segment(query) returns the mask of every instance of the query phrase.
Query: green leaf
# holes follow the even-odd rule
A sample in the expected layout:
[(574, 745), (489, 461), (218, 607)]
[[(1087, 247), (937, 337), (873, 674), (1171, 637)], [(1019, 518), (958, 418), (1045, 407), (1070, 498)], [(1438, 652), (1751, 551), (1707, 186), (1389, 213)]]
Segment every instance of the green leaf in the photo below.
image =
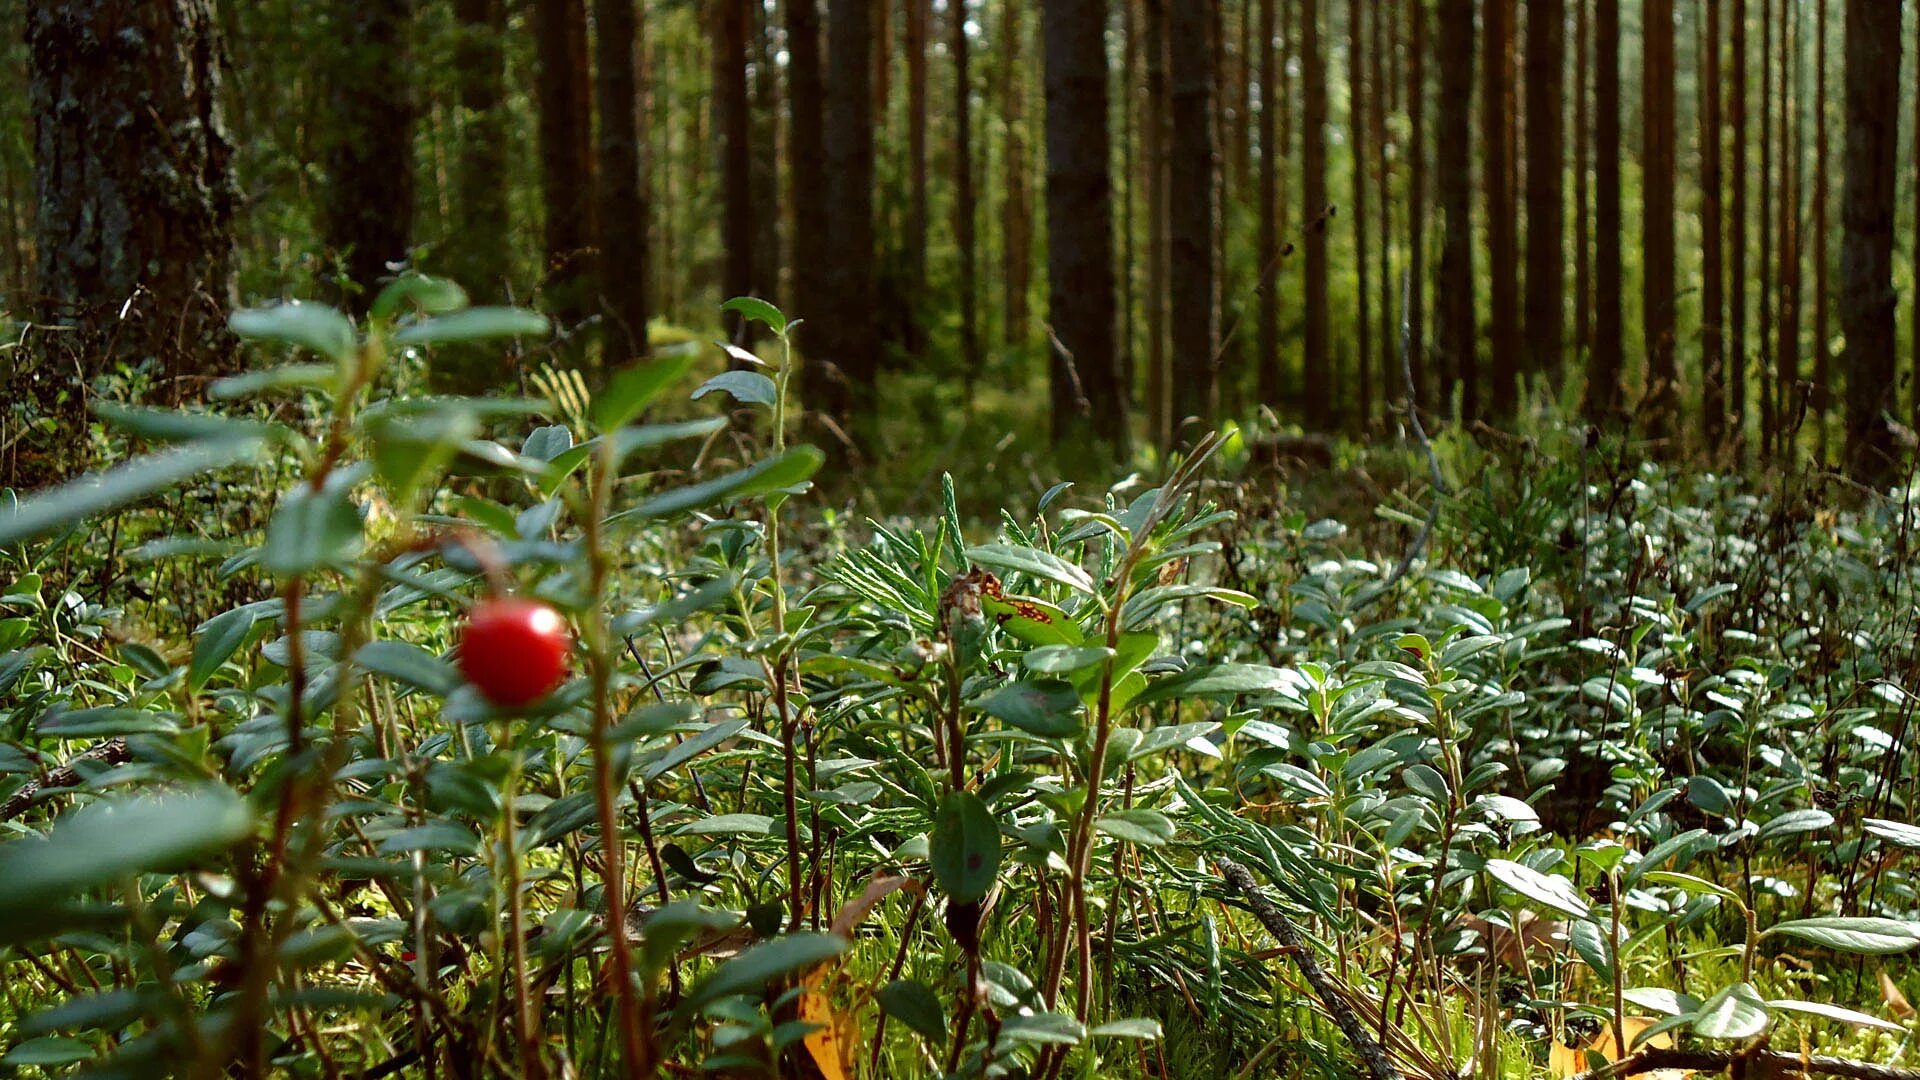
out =
[(1162, 1039), (1162, 1027), (1159, 1021), (1147, 1018), (1123, 1018), (1104, 1023), (1093, 1028), (1089, 1033), (1092, 1037), (1112, 1037), (1151, 1041)]
[(362, 667), (408, 686), (445, 697), (462, 685), (462, 678), (452, 665), (418, 645), (395, 640), (374, 640), (363, 645), (356, 654), (356, 659)]
[(190, 691), (197, 693), (243, 642), (254, 625), (255, 613), (251, 608), (242, 606), (219, 614), (206, 621), (199, 626), (187, 677), (187, 684)]
[(1009, 1016), (1003, 1022), (1000, 1033), (1002, 1038), (1032, 1044), (1076, 1045), (1085, 1039), (1087, 1032), (1084, 1026), (1071, 1016), (1056, 1012), (1042, 1012), (1030, 1014)]
[(33, 1066), (56, 1066), (87, 1060), (94, 1056), (94, 1048), (81, 1040), (60, 1036), (44, 1036), (19, 1043), (9, 1049), (0, 1063), (14, 1067)]
[(1920, 923), (1881, 917), (1818, 917), (1773, 924), (1761, 936), (1786, 935), (1839, 951), (1867, 955), (1890, 955), (1904, 952), (1920, 944)]
[(0, 846), (0, 914), (40, 907), (79, 890), (113, 883), (142, 872), (175, 870), (219, 854), (253, 834), (253, 817), (246, 800), (224, 787), (200, 787), (157, 796), (124, 796), (98, 800), (62, 818), (44, 839), (14, 840)]
[(1756, 839), (1763, 840), (1781, 836), (1817, 831), (1833, 824), (1833, 815), (1824, 810), (1813, 808), (1805, 808), (1784, 813), (1770, 820), (1759, 828)]
[(1014, 727), (1045, 738), (1063, 738), (1078, 734), (1082, 728), (1080, 697), (1071, 684), (1058, 680), (1014, 681), (977, 702), (976, 708)]
[(322, 567), (351, 561), (360, 551), (363, 522), (359, 506), (351, 500), (351, 485), (338, 474), (319, 490), (303, 484), (288, 493), (268, 524), (260, 561), (265, 570), (283, 577), (300, 575)]
[(428, 315), (446, 314), (466, 307), (469, 301), (467, 293), (459, 284), (449, 279), (407, 271), (381, 289), (369, 310), (370, 318), (387, 322), (397, 315), (409, 304)]
[(1591, 910), (1568, 879), (1539, 872), (1523, 864), (1503, 859), (1493, 859), (1487, 861), (1485, 869), (1497, 880), (1511, 890), (1536, 903), (1576, 918), (1588, 918)]
[(1887, 819), (1867, 818), (1862, 821), (1865, 831), (1899, 847), (1920, 850), (1920, 826)]
[(690, 350), (681, 353), (648, 360), (629, 367), (611, 377), (606, 386), (595, 395), (590, 408), (591, 419), (598, 430), (608, 432), (621, 427), (640, 414), (666, 389), (684, 377), (698, 357)]
[(660, 518), (701, 508), (729, 498), (744, 498), (792, 487), (807, 481), (824, 461), (824, 453), (811, 446), (803, 445), (790, 448), (782, 454), (760, 462), (748, 468), (700, 483), (667, 491), (644, 500), (636, 507), (610, 516), (610, 522), (634, 518)]
[(764, 815), (745, 813), (731, 813), (706, 817), (683, 825), (675, 831), (681, 835), (721, 836), (740, 835), (768, 835), (773, 831), (774, 819)]
[(1157, 680), (1132, 700), (1131, 706), (1136, 707), (1158, 701), (1201, 696), (1270, 692), (1285, 686), (1286, 676), (1282, 669), (1255, 664), (1223, 664), (1197, 666)]
[(777, 335), (784, 335), (788, 327), (788, 321), (782, 312), (773, 304), (754, 296), (739, 296), (727, 300), (720, 305), (721, 311), (737, 313), (748, 319), (757, 320), (765, 324)]
[(1691, 1022), (1694, 1033), (1701, 1038), (1723, 1040), (1750, 1038), (1765, 1031), (1771, 1023), (1769, 1007), (1750, 984), (1742, 982), (1725, 987), (1705, 1000)]
[(941, 1005), (934, 993), (924, 985), (912, 979), (895, 979), (877, 991), (876, 999), (885, 1013), (890, 1017), (899, 1021), (937, 1047), (945, 1046), (948, 1038), (947, 1020)]
[(215, 400), (230, 400), (285, 389), (318, 389), (332, 392), (340, 373), (333, 365), (308, 363), (278, 366), (221, 378), (212, 383), (208, 391), (209, 397)]
[(971, 563), (1005, 572), (1019, 572), (1040, 580), (1051, 581), (1089, 595), (1095, 594), (1092, 579), (1082, 568), (1053, 554), (1026, 546), (997, 543), (969, 547), (964, 554)]
[(1790, 999), (1774, 999), (1767, 1002), (1768, 1008), (1815, 1016), (1823, 1019), (1857, 1026), (1868, 1027), (1903, 1035), (1907, 1033), (1907, 1029), (1890, 1021), (1857, 1011), (1830, 1004)]
[(1137, 808), (1117, 811), (1100, 816), (1095, 822), (1096, 830), (1119, 839), (1150, 847), (1160, 847), (1172, 840), (1177, 831), (1175, 824), (1164, 814), (1154, 809)]
[(128, 505), (148, 495), (168, 489), (193, 476), (255, 458), (262, 444), (256, 439), (235, 439), (196, 443), (134, 459), (113, 468), (27, 497), (11, 507), (0, 508), (0, 545), (14, 544), (41, 536), (80, 520)]
[(474, 307), (422, 320), (396, 332), (392, 339), (395, 344), (405, 346), (477, 341), (520, 336), (546, 336), (550, 326), (547, 316), (527, 310), (507, 307)]
[(995, 881), (1002, 857), (1001, 835), (998, 826), (985, 802), (971, 791), (950, 791), (942, 798), (930, 838), (930, 862), (934, 877), (954, 903), (970, 903), (983, 899)]
[(336, 362), (346, 362), (354, 356), (356, 347), (354, 327), (350, 320), (339, 311), (327, 305), (295, 301), (233, 312), (229, 319), (229, 327), (243, 339), (280, 342), (304, 348)]
[(1092, 668), (1115, 655), (1115, 650), (1100, 646), (1075, 646), (1057, 644), (1043, 646), (1030, 650), (1023, 658), (1023, 664), (1028, 670), (1048, 674), (1064, 674)]
[(204, 412), (131, 406), (97, 399), (90, 407), (104, 422), (140, 438), (170, 442), (215, 439), (242, 439), (277, 440), (286, 436), (289, 430), (283, 425)]
[(761, 990), (777, 979), (831, 959), (844, 951), (848, 943), (836, 934), (803, 932), (784, 935), (748, 948), (693, 986), (680, 1007), (683, 1012), (696, 1011), (724, 997)]
[(774, 406), (779, 391), (771, 378), (757, 372), (744, 370), (730, 370), (714, 376), (706, 381), (692, 393), (691, 400), (697, 400), (716, 391), (727, 393), (740, 403)]

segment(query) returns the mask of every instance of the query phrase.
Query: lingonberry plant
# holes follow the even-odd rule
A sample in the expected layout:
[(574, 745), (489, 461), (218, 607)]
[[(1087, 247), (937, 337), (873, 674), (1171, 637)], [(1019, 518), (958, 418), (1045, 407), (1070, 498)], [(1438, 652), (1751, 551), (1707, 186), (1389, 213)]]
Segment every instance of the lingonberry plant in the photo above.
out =
[[(1213, 437), (1091, 497), (1061, 483), (987, 527), (966, 520), (951, 476), (928, 520), (843, 521), (810, 496), (823, 453), (793, 441), (797, 321), (752, 297), (725, 306), (763, 329), (767, 351), (675, 349), (601, 378), (545, 374), (540, 398), (447, 398), (410, 393), (433, 348), (542, 335), (539, 315), (469, 305), (452, 283), (408, 273), (380, 292), (362, 320), (306, 303), (236, 313), (232, 328), (289, 361), (213, 385), (221, 410), (96, 406), (131, 455), (110, 470), (0, 506), (0, 746), (8, 838), (0, 842), (0, 1029), (7, 1068), (134, 1076), (1253, 1076), (1283, 1060), (1308, 1075), (1570, 1075), (1630, 1054), (1643, 1067), (1798, 1061), (1755, 1040), (1790, 1026), (1852, 1063), (1904, 1054), (1913, 973), (1851, 966), (1845, 956), (1900, 957), (1914, 948), (1910, 746), (1916, 574), (1892, 555), (1914, 514), (1887, 504), (1824, 518), (1720, 484), (1573, 455), (1513, 487), (1461, 484), (1444, 514), (1390, 510), (1445, 549), (1371, 559), (1343, 526), (1271, 499), (1273, 483), (1209, 478), (1249, 461), (1241, 436)], [(142, 559), (86, 558), (104, 521), (112, 549), (125, 528)], [(1792, 616), (1824, 605), (1857, 613), (1843, 631)], [(1479, 468), (1468, 449), (1441, 447), (1457, 475)], [(183, 506), (260, 509), (181, 517)]]

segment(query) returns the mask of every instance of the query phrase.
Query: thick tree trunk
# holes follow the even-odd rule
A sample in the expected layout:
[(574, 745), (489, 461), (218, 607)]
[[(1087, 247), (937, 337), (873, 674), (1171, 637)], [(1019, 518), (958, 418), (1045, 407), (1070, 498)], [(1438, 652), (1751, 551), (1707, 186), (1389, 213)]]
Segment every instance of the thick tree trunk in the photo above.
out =
[(1563, 241), (1563, 148), (1564, 16), (1561, 0), (1532, 0), (1527, 9), (1526, 92), (1526, 208), (1527, 230), (1525, 297), (1525, 329), (1528, 372), (1557, 376), (1561, 370), (1565, 340), (1564, 312), (1565, 288)]
[(1282, 386), (1278, 354), (1279, 299), (1277, 293), (1280, 250), (1276, 217), (1280, 163), (1277, 143), (1278, 85), (1277, 52), (1275, 38), (1275, 7), (1281, 0), (1259, 0), (1259, 97), (1261, 102), (1258, 140), (1260, 159), (1257, 222), (1257, 257), (1260, 269), (1257, 353), (1256, 357), (1258, 402), (1273, 408), (1280, 407)]
[(1761, 442), (1763, 449), (1770, 446), (1775, 427), (1772, 346), (1774, 327), (1775, 276), (1774, 231), (1771, 227), (1776, 193), (1774, 176), (1772, 107), (1773, 93), (1772, 0), (1760, 0), (1759, 19), (1761, 30), (1759, 53), (1760, 90), (1756, 117), (1760, 130), (1757, 228), (1759, 240), (1758, 275), (1757, 377), (1760, 391), (1760, 412)]
[(1409, 26), (1406, 95), (1410, 134), (1409, 141), (1407, 315), (1408, 358), (1414, 384), (1414, 405), (1431, 408), (1433, 401), (1425, 344), (1426, 325), (1425, 314), (1428, 149), (1427, 151), (1425, 66), (1429, 23), (1425, 0), (1406, 0)]
[(1347, 0), (1348, 57), (1348, 140), (1352, 155), (1350, 172), (1356, 283), (1355, 312), (1357, 395), (1353, 427), (1363, 431), (1372, 418), (1374, 398), (1374, 371), (1370, 306), (1367, 177), (1370, 152), (1366, 109), (1369, 92), (1364, 75), (1363, 0)]
[(510, 116), (504, 102), (506, 12), (502, 0), (456, 0), (455, 13), (460, 25), (455, 54), (460, 111), (459, 140), (454, 169), (454, 228), (446, 238), (444, 268), (480, 302), (499, 303), (506, 299), (512, 266), (511, 219), (509, 186), (500, 181), (507, 171)]
[(1574, 256), (1574, 318), (1572, 346), (1580, 350), (1590, 350), (1592, 346), (1591, 190), (1590, 184), (1591, 150), (1590, 94), (1591, 90), (1591, 37), (1590, 0), (1573, 0), (1576, 9), (1573, 154), (1574, 206), (1573, 238)]
[(596, 87), (600, 121), (598, 140), (600, 249), (606, 272), (601, 283), (602, 362), (611, 369), (647, 355), (647, 213), (642, 184), (639, 63), (639, 29), (634, 0), (594, 0), (597, 35)]
[(1482, 30), (1486, 42), (1482, 67), (1482, 141), (1484, 153), (1491, 311), (1492, 415), (1500, 421), (1510, 420), (1516, 410), (1520, 362), (1520, 330), (1516, 275), (1517, 245), (1513, 177), (1511, 116), (1508, 77), (1512, 36), (1510, 0), (1482, 0)]
[(912, 287), (916, 296), (921, 295), (926, 285), (929, 210), (927, 140), (928, 114), (927, 45), (930, 0), (906, 0), (905, 25), (905, 43), (907, 70), (908, 156), (909, 189), (905, 239)]
[[(817, 0), (785, 0), (789, 126), (788, 167), (792, 247), (790, 265), (797, 269), (793, 276), (791, 315), (818, 320), (827, 314), (819, 283), (827, 255), (825, 221), (818, 209), (825, 203), (827, 186), (823, 132), (823, 92)], [(809, 329), (805, 336), (811, 342), (826, 342), (826, 335)], [(810, 385), (814, 373), (818, 364), (808, 366)]]
[(966, 0), (948, 0), (951, 9), (949, 47), (955, 66), (954, 133), (953, 175), (955, 188), (954, 211), (955, 240), (958, 256), (958, 282), (960, 359), (969, 389), (980, 366), (976, 305), (977, 280), (976, 213), (973, 172), (970, 51), (967, 29), (968, 9)]
[(1728, 99), (1725, 112), (1730, 131), (1728, 182), (1726, 294), (1727, 306), (1727, 376), (1729, 432), (1736, 446), (1743, 440), (1747, 409), (1747, 276), (1748, 270), (1747, 195), (1748, 185), (1746, 0), (1731, 0), (1729, 19), (1729, 58)]
[(569, 327), (584, 319), (593, 290), (595, 186), (591, 124), (590, 71), (584, 0), (536, 0), (533, 11), (537, 72), (535, 89), (544, 193), (546, 270), (544, 284), (550, 309)]
[[(1813, 99), (1815, 122), (1815, 148), (1812, 223), (1814, 368), (1812, 406), (1818, 430), (1818, 456), (1824, 463), (1828, 450), (1828, 414), (1832, 407), (1832, 354), (1830, 339), (1829, 267), (1830, 263), (1829, 186), (1828, 174), (1830, 163), (1827, 110), (1828, 6), (1826, 0), (1814, 0), (1816, 25), (1815, 68)], [(1915, 186), (1916, 199), (1920, 201), (1920, 185)], [(1916, 109), (1920, 109), (1920, 95), (1915, 96)], [(1920, 291), (1916, 291), (1916, 303), (1920, 303)]]
[(325, 70), (328, 122), (325, 131), (326, 192), (322, 208), (322, 232), (326, 247), (345, 277), (339, 302), (352, 309), (363, 309), (395, 266), (409, 259), (414, 205), (413, 138), (414, 107), (407, 77), (407, 37), (410, 14), (408, 3), (363, 4), (353, 0), (335, 0), (333, 23), (336, 33)]
[(1720, 61), (1720, 0), (1704, 0), (1700, 128), (1702, 183), (1703, 278), (1701, 347), (1703, 432), (1709, 451), (1718, 451), (1725, 437), (1724, 363), (1723, 358), (1723, 295), (1721, 187), (1721, 118), (1719, 113)]
[(1113, 452), (1124, 452), (1127, 429), (1126, 396), (1120, 384), (1114, 336), (1116, 323), (1107, 98), (1108, 70), (1104, 46), (1105, 0), (1046, 0), (1041, 10), (1045, 68), (1049, 314), (1052, 336), (1050, 376), (1056, 441), (1065, 443), (1088, 429)]
[(1799, 160), (1803, 147), (1800, 131), (1794, 44), (1800, 39), (1797, 16), (1790, 16), (1787, 1), (1782, 0), (1779, 52), (1781, 79), (1779, 131), (1781, 154), (1780, 197), (1777, 224), (1780, 261), (1778, 310), (1779, 326), (1773, 380), (1777, 405), (1774, 453), (1783, 460), (1789, 456), (1791, 436), (1796, 425), (1799, 374), (1800, 281), (1799, 223), (1801, 191)]
[(1471, 209), (1473, 195), (1470, 108), (1473, 90), (1474, 52), (1473, 0), (1437, 0), (1437, 48), (1439, 100), (1446, 106), (1438, 110), (1436, 164), (1439, 207), (1444, 227), (1441, 255), (1434, 287), (1439, 325), (1439, 354), (1444, 368), (1439, 405), (1446, 412), (1457, 389), (1461, 414), (1468, 419), (1478, 417), (1480, 408), (1475, 319), (1474, 241)]
[(867, 0), (830, 0), (827, 54), (829, 58), (824, 149), (827, 167), (823, 315), (825, 333), (817, 335), (823, 348), (816, 350), (815, 381), (810, 397), (847, 427), (856, 417), (865, 418), (873, 401), (879, 356), (875, 296), (873, 196), (874, 170), (871, 5)]
[[(754, 209), (752, 175), (752, 134), (747, 83), (748, 0), (713, 0), (713, 47), (714, 111), (719, 145), (722, 206), (722, 293), (727, 297), (746, 295), (754, 291)], [(738, 344), (750, 336), (748, 321), (736, 314), (727, 315), (728, 336)]]
[(1145, 54), (1145, 101), (1142, 125), (1147, 178), (1146, 195), (1148, 206), (1148, 269), (1146, 295), (1147, 370), (1144, 391), (1148, 416), (1148, 440), (1157, 449), (1170, 445), (1172, 426), (1171, 373), (1168, 352), (1168, 253), (1170, 142), (1167, 130), (1168, 98), (1165, 57), (1166, 0), (1143, 0), (1143, 50)]
[(1613, 423), (1620, 414), (1624, 337), (1621, 314), (1623, 309), (1621, 152), (1619, 27), (1619, 0), (1595, 0), (1595, 152), (1594, 342), (1589, 354), (1585, 410), (1590, 422)]
[(69, 340), (89, 375), (121, 359), (155, 358), (170, 376), (219, 371), (230, 366), (234, 347), (224, 322), (233, 303), (232, 260), (235, 193), (229, 167), (231, 149), (220, 112), (221, 46), (209, 0), (70, 0), (30, 4), (26, 23), (35, 166), (37, 319), (76, 327)]
[(1028, 64), (1021, 60), (1027, 36), (1023, 0), (1003, 0), (1001, 18), (1002, 62), (1007, 66), (1002, 113), (1006, 124), (1003, 220), (1005, 230), (1002, 271), (1003, 281), (1003, 337), (1006, 345), (1018, 347), (1029, 342), (1031, 331), (1030, 302), (1033, 230), (1032, 198), (1030, 181), (1031, 161), (1027, 132), (1026, 109)]
[(1327, 235), (1332, 210), (1327, 201), (1326, 164), (1326, 127), (1329, 116), (1325, 50), (1320, 38), (1320, 0), (1300, 0), (1300, 55), (1302, 59), (1302, 224), (1305, 245), (1302, 377), (1302, 418), (1310, 428), (1325, 429), (1332, 427), (1337, 414), (1331, 392), (1333, 358), (1329, 352), (1328, 317), (1329, 313)]
[(1678, 398), (1674, 345), (1676, 291), (1674, 283), (1674, 199), (1675, 137), (1674, 82), (1675, 54), (1672, 0), (1649, 0), (1644, 9), (1643, 120), (1643, 289), (1644, 347), (1648, 359), (1645, 416), (1649, 433), (1663, 438), (1673, 432)]
[(1847, 372), (1847, 462), (1850, 472), (1863, 483), (1884, 484), (1895, 475), (1897, 449), (1889, 419), (1895, 407), (1895, 296), (1892, 279), (1900, 61), (1902, 44), (1901, 5), (1885, 0), (1845, 0), (1845, 188), (1842, 203), (1841, 321)]
[(1174, 418), (1176, 425), (1189, 416), (1211, 421), (1216, 405), (1219, 335), (1213, 247), (1217, 225), (1214, 172), (1216, 165), (1213, 113), (1213, 73), (1209, 44), (1210, 3), (1175, 3), (1168, 11), (1171, 153), (1170, 189), (1178, 195), (1172, 200), (1170, 219), (1170, 285)]

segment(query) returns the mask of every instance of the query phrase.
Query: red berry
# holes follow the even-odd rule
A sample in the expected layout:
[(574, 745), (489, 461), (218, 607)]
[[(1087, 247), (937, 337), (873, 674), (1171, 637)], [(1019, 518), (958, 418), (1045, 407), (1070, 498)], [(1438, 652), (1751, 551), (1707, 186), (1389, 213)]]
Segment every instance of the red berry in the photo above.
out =
[(538, 601), (509, 596), (484, 598), (471, 609), (462, 632), (458, 661), (464, 677), (494, 704), (512, 708), (522, 707), (552, 692), (566, 674), (570, 637), (565, 621), (555, 609)]

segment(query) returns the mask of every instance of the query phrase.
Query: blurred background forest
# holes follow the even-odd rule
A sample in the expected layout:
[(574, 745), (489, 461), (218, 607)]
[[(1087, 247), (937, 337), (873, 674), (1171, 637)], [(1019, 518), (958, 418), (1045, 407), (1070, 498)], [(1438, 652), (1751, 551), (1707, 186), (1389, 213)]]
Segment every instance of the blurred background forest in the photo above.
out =
[(805, 401), (830, 438), (872, 462), (992, 445), (1071, 446), (1068, 461), (1123, 458), (1232, 419), (1311, 448), (1322, 433), (1370, 438), (1399, 430), (1411, 391), (1428, 425), (1523, 430), (1528, 417), (1573, 416), (1634, 431), (1657, 454), (1699, 453), (1720, 464), (1809, 458), (1884, 481), (1910, 441), (1916, 355), (1914, 70), (1901, 68), (1917, 7), (1887, 0), (232, 0), (0, 0), (0, 108), (0, 289), (9, 470), (92, 380), (120, 378), (177, 399), (238, 362), (222, 321), (233, 304), (307, 295), (352, 303), (404, 265), (456, 277), (483, 301), (533, 304), (558, 318), (553, 341), (522, 342), (506, 368), (452, 354), (436, 359), (435, 382), (460, 391), (523, 380), (543, 362), (582, 367), (589, 380), (665, 344), (747, 332), (713, 325), (721, 298), (756, 293), (804, 317)]

